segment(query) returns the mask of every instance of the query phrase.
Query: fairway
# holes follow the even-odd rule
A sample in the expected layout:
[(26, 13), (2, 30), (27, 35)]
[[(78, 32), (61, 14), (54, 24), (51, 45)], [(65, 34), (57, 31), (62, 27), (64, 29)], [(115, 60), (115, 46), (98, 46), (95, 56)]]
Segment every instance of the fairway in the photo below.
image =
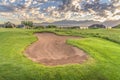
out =
[[(101, 29), (91, 29), (87, 30), (71, 29), (23, 29), (0, 29), (0, 80), (120, 80), (120, 35), (120, 29), (113, 29), (109, 30)], [(27, 57), (25, 55), (24, 51), (32, 44), (37, 41), (37, 37), (33, 34), (37, 32), (51, 32), (55, 33), (59, 35), (78, 36), (82, 38), (78, 39), (67, 39), (66, 43), (72, 46), (74, 46), (81, 49), (82, 50), (89, 56), (88, 60), (81, 64), (72, 64), (53, 66), (46, 66), (44, 65), (33, 61)]]

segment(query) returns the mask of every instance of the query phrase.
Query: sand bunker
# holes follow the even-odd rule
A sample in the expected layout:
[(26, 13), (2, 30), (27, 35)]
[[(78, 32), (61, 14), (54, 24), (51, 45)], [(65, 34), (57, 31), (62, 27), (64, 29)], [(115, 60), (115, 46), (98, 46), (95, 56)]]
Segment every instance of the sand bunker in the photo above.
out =
[(34, 34), (38, 37), (38, 41), (34, 43), (27, 48), (25, 52), (26, 56), (33, 60), (34, 61), (38, 62), (45, 65), (53, 66), (58, 65), (70, 64), (79, 63), (83, 63), (86, 59), (87, 61), (87, 55), (81, 50), (77, 48), (70, 45), (66, 44), (66, 40), (69, 39), (75, 39), (77, 38), (78, 40), (78, 37), (66, 36), (59, 36), (52, 33), (38, 33)]

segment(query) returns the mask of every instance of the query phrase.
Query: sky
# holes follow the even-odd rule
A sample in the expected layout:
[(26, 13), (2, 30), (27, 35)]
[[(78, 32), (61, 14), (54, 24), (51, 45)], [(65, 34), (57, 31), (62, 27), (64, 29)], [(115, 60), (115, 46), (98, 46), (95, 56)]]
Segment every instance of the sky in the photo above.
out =
[(116, 20), (120, 20), (120, 0), (0, 0), (0, 23), (5, 23), (3, 22), (10, 21), (15, 23), (19, 23), (23, 20), (30, 20), (37, 23), (46, 22), (51, 22), (65, 20), (71, 20), (80, 21), (89, 20), (98, 21), (102, 22), (111, 20), (115, 21)]

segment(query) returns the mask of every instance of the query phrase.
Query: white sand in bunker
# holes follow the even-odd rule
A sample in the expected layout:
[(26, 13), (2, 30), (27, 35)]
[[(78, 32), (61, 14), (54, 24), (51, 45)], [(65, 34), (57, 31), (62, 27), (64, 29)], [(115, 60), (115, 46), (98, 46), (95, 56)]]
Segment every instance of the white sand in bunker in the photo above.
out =
[(55, 34), (51, 33), (36, 33), (35, 35), (37, 36), (38, 40), (39, 41), (35, 42), (26, 49), (25, 52), (26, 56), (30, 58), (32, 60), (36, 62), (40, 62), (38, 63), (51, 66), (61, 65), (68, 64), (82, 63), (87, 60), (88, 57), (85, 52), (84, 52), (78, 48), (67, 44), (66, 41), (68, 39), (77, 39), (81, 37), (65, 36), (59, 36)]

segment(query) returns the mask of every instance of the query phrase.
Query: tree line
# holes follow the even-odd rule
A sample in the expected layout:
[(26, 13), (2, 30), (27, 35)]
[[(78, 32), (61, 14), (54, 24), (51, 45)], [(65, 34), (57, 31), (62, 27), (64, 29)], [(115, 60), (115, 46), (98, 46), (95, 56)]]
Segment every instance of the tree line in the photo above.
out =
[[(24, 21), (21, 21), (21, 24), (20, 25), (16, 25), (10, 22), (9, 21), (4, 23), (2, 26), (2, 27), (7, 28), (19, 28), (32, 29), (38, 29), (51, 28), (58, 28), (62, 29), (60, 28), (69, 29), (80, 29), (85, 27), (76, 26), (68, 27), (58, 27), (55, 25), (39, 26), (34, 26), (32, 21), (26, 21), (28, 20)], [(105, 28), (107, 27), (102, 24), (94, 24), (90, 26), (87, 27), (93, 29)], [(115, 28), (120, 28), (120, 25), (116, 25), (118, 26), (112, 27)], [(1, 27), (1, 26), (0, 25), (0, 27)]]
[(32, 21), (21, 21), (21, 24), (20, 25), (16, 25), (12, 23), (9, 21), (7, 22), (5, 22), (2, 26), (2, 27), (7, 28), (22, 28), (29, 29), (34, 28), (32, 29), (45, 28), (56, 28), (58, 27), (54, 25), (42, 26), (34, 26)]

